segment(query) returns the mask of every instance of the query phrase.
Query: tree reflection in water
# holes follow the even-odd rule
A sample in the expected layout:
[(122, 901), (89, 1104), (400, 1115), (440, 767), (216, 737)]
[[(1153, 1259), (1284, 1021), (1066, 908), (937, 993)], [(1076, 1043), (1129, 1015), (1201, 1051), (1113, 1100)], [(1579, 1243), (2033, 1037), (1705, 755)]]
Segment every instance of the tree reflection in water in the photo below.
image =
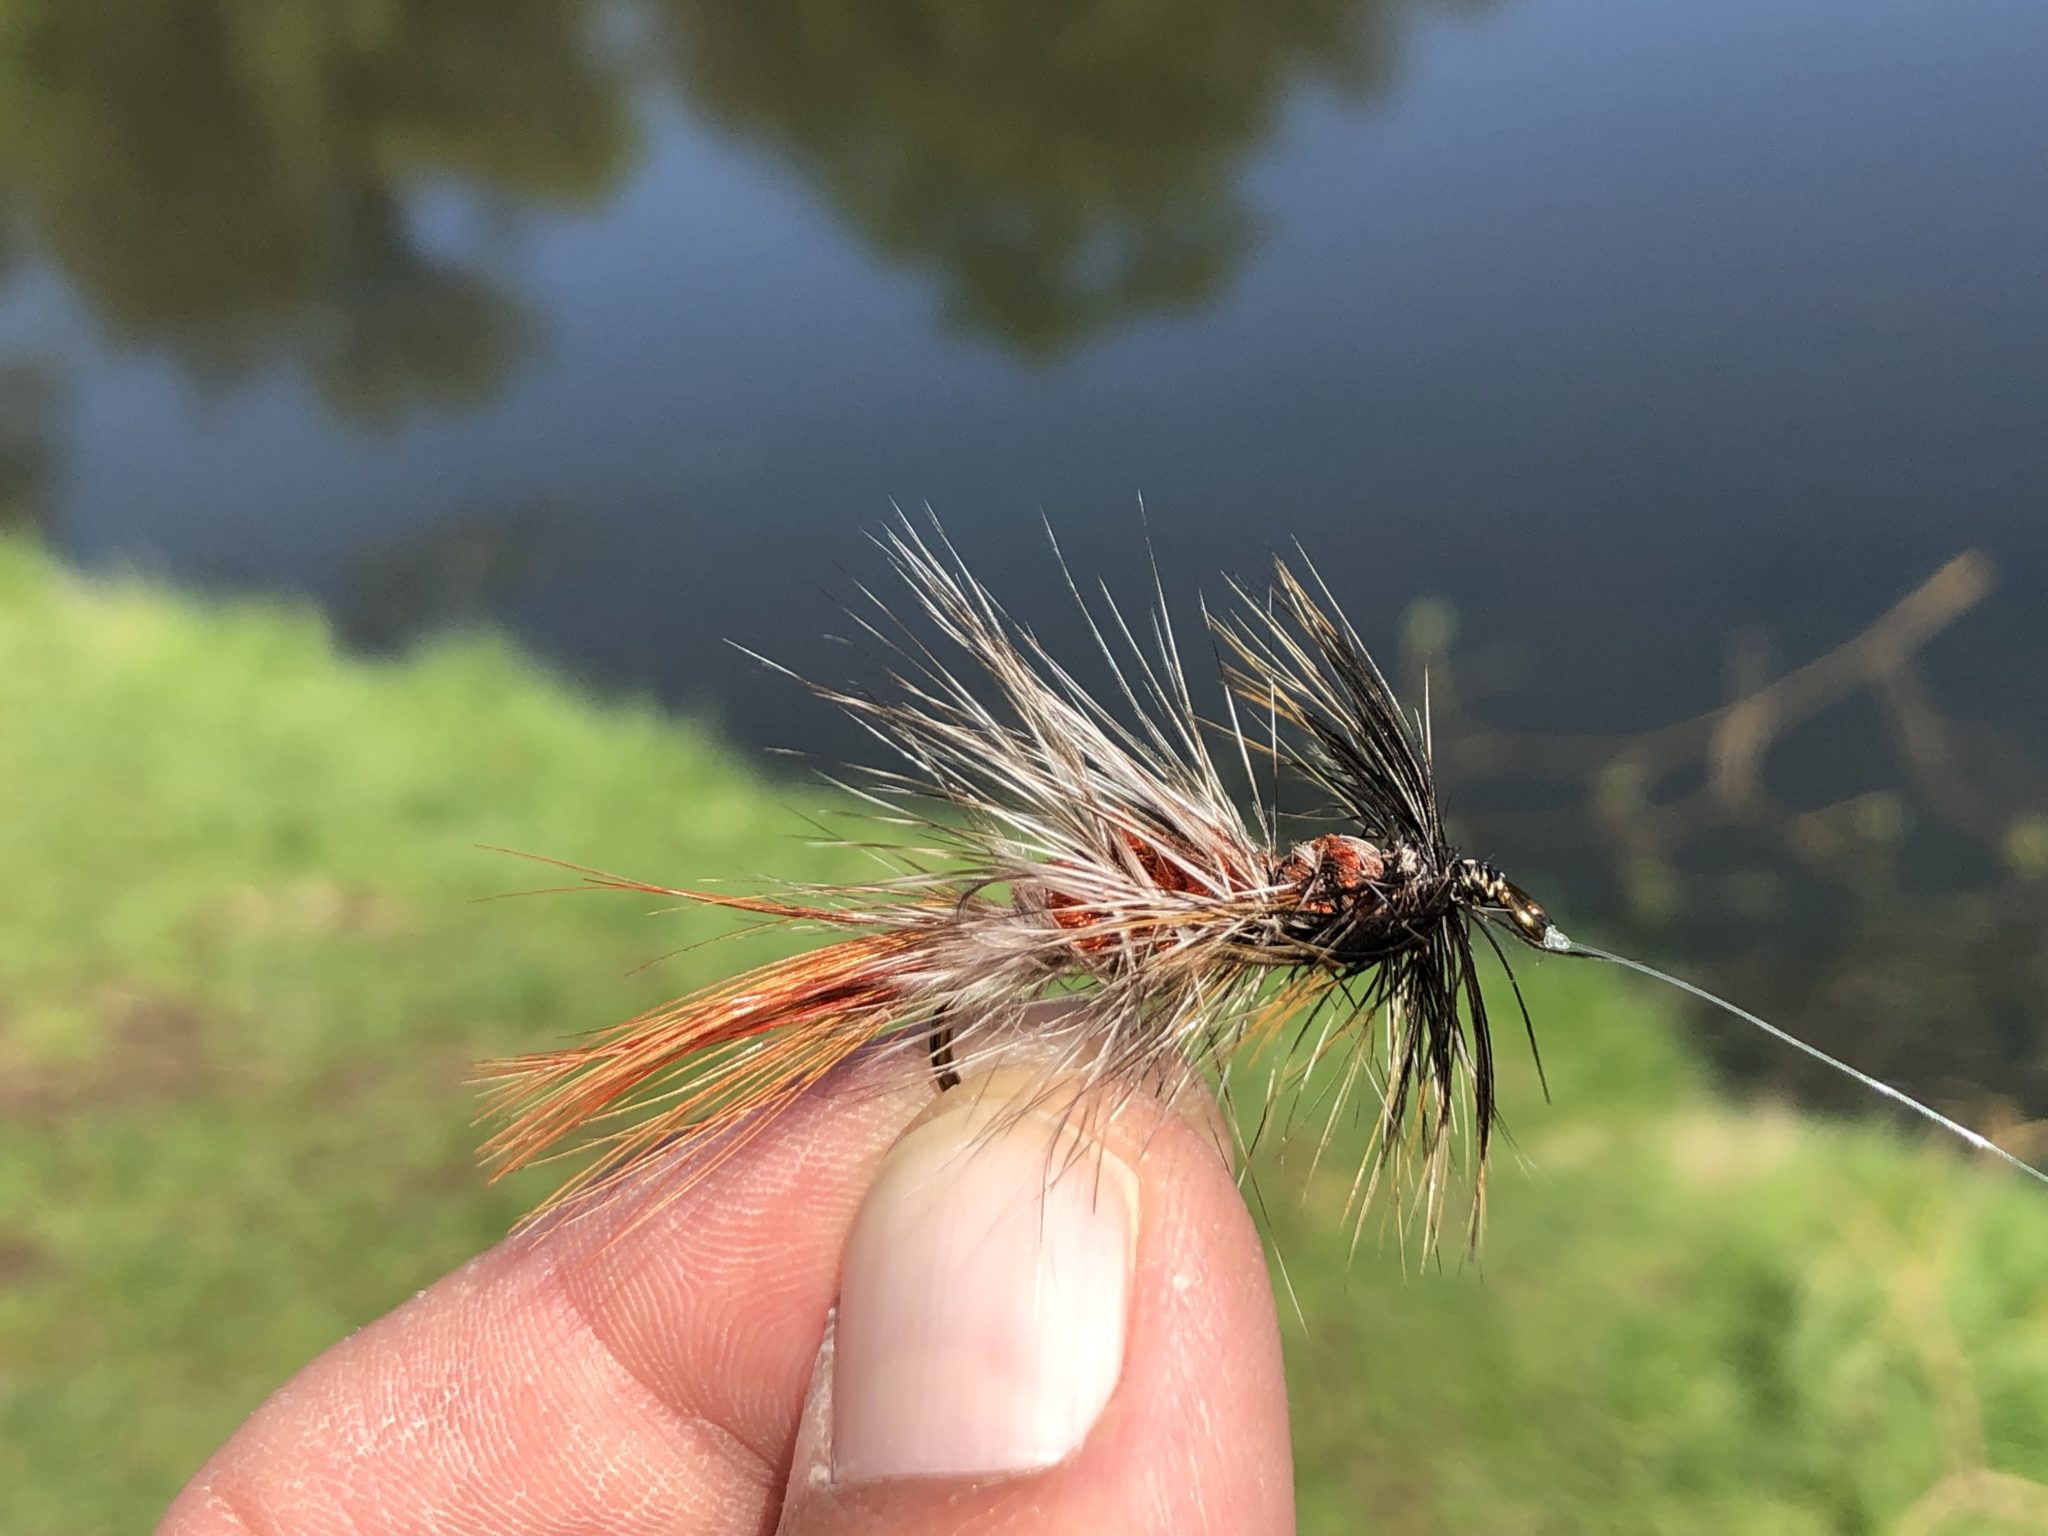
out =
[(846, 223), (876, 249), (934, 275), (953, 325), (1046, 356), (1132, 316), (1194, 307), (1214, 297), (1246, 257), (1255, 229), (1236, 182), (1293, 91), (1314, 82), (1360, 98), (1382, 94), (1395, 83), (1404, 31), (1427, 6), (1374, 0), (1290, 0), (1267, 6), (1216, 0), (1074, 0), (961, 8), (938, 0), (888, 0), (852, 8), (829, 0), (664, 0), (678, 71), (691, 101), (711, 119), (782, 151)]
[(1306, 80), (1365, 95), (1387, 87), (1413, 5), (1382, 0), (1297, 0), (1269, 7), (1230, 0), (1091, 0), (967, 7), (887, 0), (853, 7), (826, 0), (413, 0), (396, 6), (376, 0), (0, 0), (0, 207), (119, 345), (167, 352), (196, 379), (227, 384), (280, 364), (304, 373), (343, 420), (383, 425), (420, 408), (477, 405), (526, 358), (536, 328), (487, 259), (432, 247), (418, 225), (417, 195), (430, 187), (480, 200), (510, 222), (527, 210), (598, 205), (621, 188), (639, 160), (634, 114), (650, 55), (694, 111), (787, 157), (858, 238), (934, 277), (954, 324), (1023, 352), (1045, 355), (1137, 314), (1193, 306), (1213, 296), (1246, 256), (1253, 227), (1233, 185), (1291, 91)]
[(523, 354), (532, 325), (485, 261), (431, 250), (407, 199), (428, 185), (444, 185), (504, 208), (594, 204), (619, 187), (633, 162), (633, 133), (617, 70), (593, 43), (592, 7), (583, 0), (413, 0), (405, 5), (179, 0), (5, 0), (0, 5), (0, 198), (34, 254), (58, 272), (115, 344), (169, 354), (197, 382), (230, 383), (279, 364), (303, 373), (344, 420), (388, 423), (419, 407), (467, 406), (486, 398)]

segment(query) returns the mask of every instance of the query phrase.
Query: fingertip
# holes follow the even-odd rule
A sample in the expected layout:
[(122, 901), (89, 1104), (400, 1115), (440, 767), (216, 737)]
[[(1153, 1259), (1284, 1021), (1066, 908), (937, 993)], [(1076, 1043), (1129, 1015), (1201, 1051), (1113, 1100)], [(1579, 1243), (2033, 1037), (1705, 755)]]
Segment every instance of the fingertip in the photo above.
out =
[(975, 1102), (970, 1088), (896, 1143), (853, 1225), (835, 1324), (818, 1359), (781, 1528), (785, 1533), (1219, 1530), (1257, 1536), (1293, 1530), (1292, 1475), (1278, 1330), (1262, 1247), (1205, 1116), (1144, 1111), (1100, 1118), (1003, 1114), (1000, 1102)]

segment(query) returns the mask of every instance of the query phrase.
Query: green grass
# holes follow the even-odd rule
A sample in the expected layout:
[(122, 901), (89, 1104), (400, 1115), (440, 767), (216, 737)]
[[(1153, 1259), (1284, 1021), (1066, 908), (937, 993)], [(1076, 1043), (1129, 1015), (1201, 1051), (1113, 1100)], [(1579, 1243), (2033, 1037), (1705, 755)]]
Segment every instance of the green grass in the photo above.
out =
[[(766, 789), (705, 735), (643, 706), (589, 703), (495, 641), (465, 639), (386, 666), (338, 659), (319, 620), (293, 608), (194, 604), (136, 584), (81, 582), (20, 543), (0, 542), (0, 1500), (10, 1534), (140, 1530), (242, 1414), (308, 1357), (498, 1237), (539, 1186), (486, 1189), (473, 1167), (469, 1060), (601, 1022), (765, 952), (745, 938), (631, 974), (647, 958), (714, 930), (710, 919), (601, 895), (473, 904), (546, 873), (477, 849), (496, 842), (656, 876), (844, 873), (848, 856), (808, 846), (803, 791)], [(1435, 1532), (1837, 1532), (2048, 1528), (2048, 1401), (2048, 1210), (2035, 1191), (1874, 1130), (1832, 1129), (1716, 1101), (1660, 1003), (1591, 968), (1552, 962), (1526, 976), (1545, 1034), (1554, 1105), (1518, 1065), (1506, 1090), (1519, 1145), (1497, 1163), (1485, 1263), (1423, 1270), (1371, 1238), (1350, 1258), (1342, 1213), (1350, 1130), (1315, 1175), (1262, 1158), (1258, 1180), (1304, 1316), (1289, 1326), (1304, 1530)], [(1933, 1519), (1951, 1505), (2002, 1509), (2008, 1522)]]

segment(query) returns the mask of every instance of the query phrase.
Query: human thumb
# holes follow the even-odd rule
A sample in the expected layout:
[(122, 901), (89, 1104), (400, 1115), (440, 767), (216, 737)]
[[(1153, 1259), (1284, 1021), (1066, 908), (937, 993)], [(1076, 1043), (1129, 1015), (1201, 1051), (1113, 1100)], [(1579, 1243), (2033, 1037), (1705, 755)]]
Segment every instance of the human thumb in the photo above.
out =
[(1115, 1108), (1015, 1069), (953, 1087), (886, 1155), (848, 1237), (837, 1305), (817, 1360), (780, 1528), (786, 1536), (937, 1536), (942, 1533), (1160, 1533), (1202, 1530), (1270, 1536), (1293, 1530), (1292, 1476), (1277, 1325), (1262, 1250), (1208, 1119), (1171, 1111), (1143, 1095)]

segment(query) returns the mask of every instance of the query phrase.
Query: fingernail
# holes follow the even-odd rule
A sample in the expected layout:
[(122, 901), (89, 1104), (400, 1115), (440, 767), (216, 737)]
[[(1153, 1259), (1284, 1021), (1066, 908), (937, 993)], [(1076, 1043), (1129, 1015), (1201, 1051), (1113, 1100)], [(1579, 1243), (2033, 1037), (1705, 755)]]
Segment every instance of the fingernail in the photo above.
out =
[(833, 1363), (832, 1465), (834, 1481), (1015, 1472), (1057, 1463), (1082, 1444), (1121, 1375), (1138, 1214), (1138, 1183), (1130, 1167), (1089, 1134), (1076, 1115), (1056, 1113), (1000, 1092), (1001, 1085), (969, 1083), (947, 1092), (934, 1115), (910, 1130), (888, 1154), (858, 1216), (846, 1250)]

